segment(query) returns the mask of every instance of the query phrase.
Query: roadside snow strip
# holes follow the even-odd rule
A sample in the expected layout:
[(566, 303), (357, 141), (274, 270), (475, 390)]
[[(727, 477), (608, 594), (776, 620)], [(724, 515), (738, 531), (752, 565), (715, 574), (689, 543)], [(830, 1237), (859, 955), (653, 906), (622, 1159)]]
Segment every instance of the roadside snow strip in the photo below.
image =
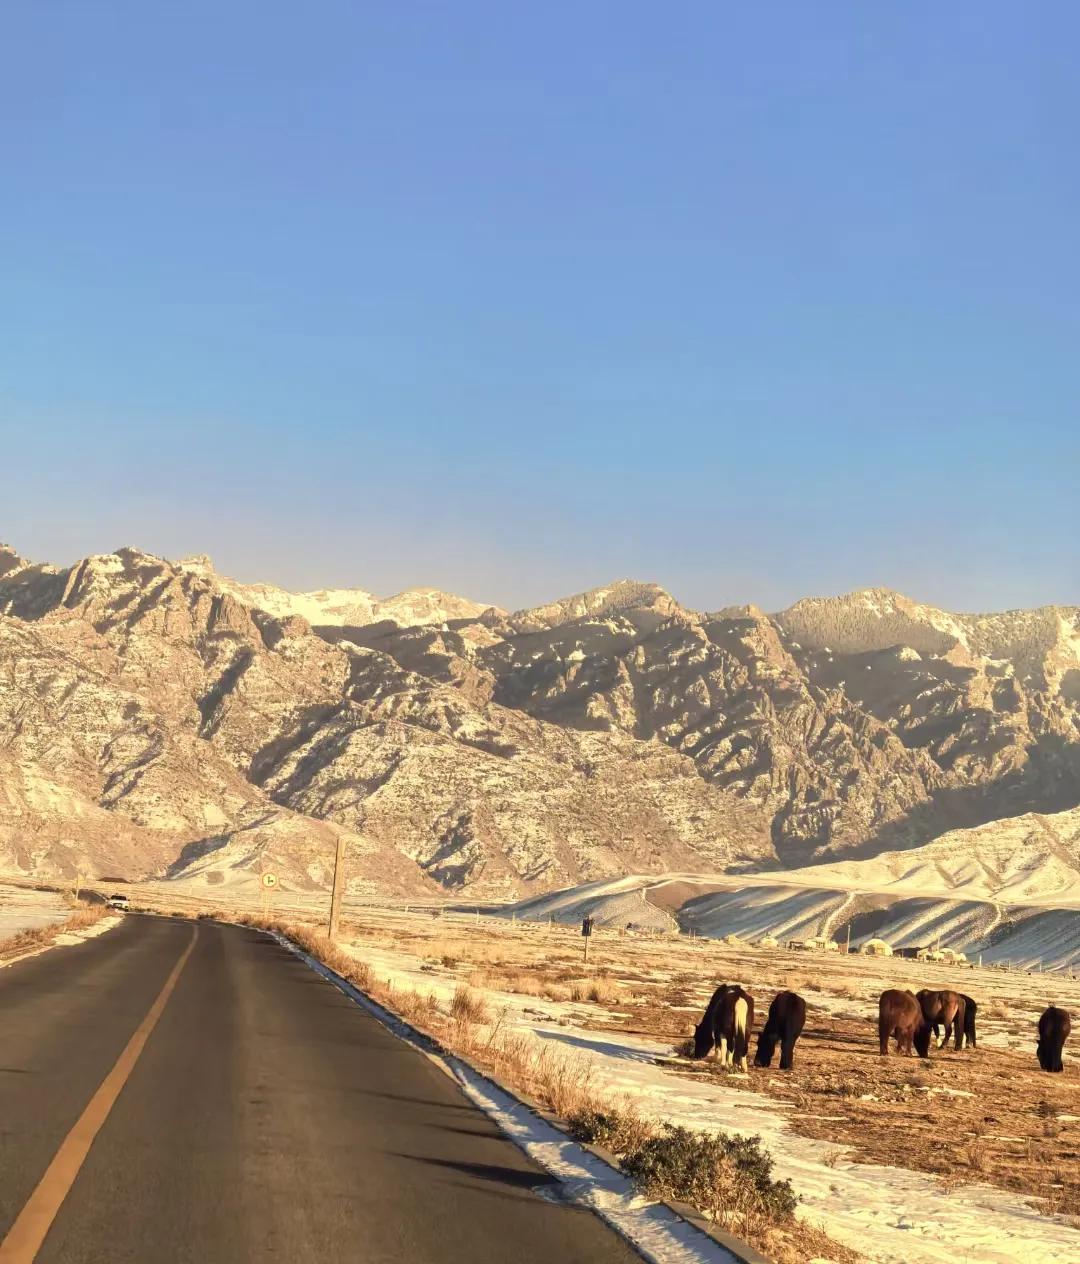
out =
[(528, 1104), (462, 1060), (438, 1050), (426, 1036), (374, 1001), (280, 933), (266, 932), (387, 1027), (396, 1036), (417, 1049), (455, 1081), (465, 1094), (498, 1124), (501, 1130), (529, 1157), (561, 1182), (564, 1199), (594, 1211), (652, 1264), (766, 1264), (765, 1259), (746, 1245), (731, 1249), (664, 1204), (642, 1199), (626, 1176), (541, 1117)]

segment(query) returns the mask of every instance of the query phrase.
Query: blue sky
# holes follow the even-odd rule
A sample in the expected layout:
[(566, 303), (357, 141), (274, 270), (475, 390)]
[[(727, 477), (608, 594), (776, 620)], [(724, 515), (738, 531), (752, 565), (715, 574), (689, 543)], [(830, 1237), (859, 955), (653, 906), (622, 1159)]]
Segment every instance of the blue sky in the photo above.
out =
[(130, 543), (170, 556), (208, 551), (224, 572), (301, 587), (352, 583), (385, 593), (424, 582), (516, 607), (628, 575), (656, 580), (699, 609), (750, 600), (774, 609), (800, 596), (881, 584), (963, 610), (1080, 600), (1076, 521), (1080, 462), (1080, 348), (1076, 53), (1080, 11), (1066, 3), (851, 4), (427, 3), (14, 3), (0, 17), (0, 535), (28, 555), (60, 561)]

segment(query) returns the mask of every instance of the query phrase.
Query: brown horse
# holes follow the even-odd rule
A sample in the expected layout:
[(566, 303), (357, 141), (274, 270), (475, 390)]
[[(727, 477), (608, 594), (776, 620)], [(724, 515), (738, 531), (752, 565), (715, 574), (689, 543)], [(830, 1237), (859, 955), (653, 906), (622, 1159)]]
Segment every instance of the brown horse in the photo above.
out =
[(1067, 1011), (1051, 1005), (1042, 1014), (1038, 1023), (1038, 1035), (1037, 1056), (1042, 1070), (1052, 1072), (1063, 1072), (1062, 1054), (1065, 1042), (1071, 1032), (1071, 1016)]
[(889, 989), (882, 993), (879, 999), (879, 1049), (881, 1056), (887, 1056), (889, 1038), (895, 1035), (897, 1052), (911, 1056), (913, 1045), (922, 1058), (929, 1055), (930, 1028), (924, 1017), (922, 1009), (914, 994), (907, 990)]
[(921, 990), (915, 995), (927, 1023), (936, 1030), (939, 1024), (943, 1026), (945, 1032), (938, 1042), (939, 1049), (948, 1043), (951, 1034), (954, 1038), (954, 1047), (958, 1050), (962, 1049), (964, 1037), (966, 1009), (964, 996), (952, 990)]
[(715, 1048), (723, 1065), (736, 1067), (744, 1071), (748, 1070), (748, 1052), (754, 1014), (754, 999), (738, 985), (723, 984), (714, 992), (702, 1020), (695, 1028), (694, 1045), (694, 1058), (703, 1058)]
[(793, 1053), (796, 1042), (805, 1025), (806, 1007), (804, 999), (792, 991), (780, 991), (771, 1003), (766, 1022), (760, 1034), (755, 1064), (760, 1067), (770, 1067), (777, 1043), (781, 1049), (779, 1066), (781, 1070), (791, 1070), (793, 1066)]

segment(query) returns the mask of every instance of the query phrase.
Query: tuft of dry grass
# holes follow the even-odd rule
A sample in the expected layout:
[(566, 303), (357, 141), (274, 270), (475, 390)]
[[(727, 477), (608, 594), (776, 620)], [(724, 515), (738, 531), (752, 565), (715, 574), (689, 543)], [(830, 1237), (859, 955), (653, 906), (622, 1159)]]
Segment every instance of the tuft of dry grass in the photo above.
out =
[(482, 1024), (490, 1021), (490, 1011), (480, 995), (467, 986), (459, 986), (455, 991), (450, 1006), (450, 1011), (452, 1018), (461, 1023)]

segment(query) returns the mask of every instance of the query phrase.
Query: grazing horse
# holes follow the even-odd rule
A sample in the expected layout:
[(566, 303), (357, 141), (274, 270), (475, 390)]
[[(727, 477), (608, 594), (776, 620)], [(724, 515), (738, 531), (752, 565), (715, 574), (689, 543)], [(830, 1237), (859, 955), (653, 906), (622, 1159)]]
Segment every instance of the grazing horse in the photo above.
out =
[(723, 984), (717, 989), (710, 1001), (702, 1020), (695, 1028), (694, 1045), (694, 1058), (703, 1058), (715, 1048), (723, 1065), (737, 1067), (742, 1070), (748, 1070), (748, 1049), (753, 1023), (754, 999), (738, 985)]
[(795, 1044), (805, 1025), (806, 1007), (804, 999), (792, 991), (781, 991), (774, 998), (770, 1006), (766, 1022), (760, 1034), (755, 1063), (758, 1067), (770, 1067), (776, 1045), (780, 1043), (781, 1050), (779, 1066), (781, 1070), (791, 1070), (793, 1066), (793, 1053)]
[(1071, 1031), (1071, 1017), (1067, 1011), (1051, 1005), (1042, 1014), (1038, 1023), (1038, 1034), (1037, 1057), (1042, 1070), (1050, 1072), (1063, 1072), (1062, 1054), (1065, 1042)]
[(889, 1037), (896, 1036), (897, 1053), (911, 1055), (913, 1044), (921, 1057), (927, 1057), (929, 1052), (930, 1026), (925, 1020), (921, 1006), (914, 994), (907, 990), (889, 989), (882, 993), (879, 999), (879, 1049), (881, 1056), (887, 1056)]
[(944, 1035), (938, 1039), (938, 1048), (944, 1047), (952, 1034), (956, 1050), (962, 1049), (965, 1026), (965, 999), (958, 993), (951, 990), (922, 990), (915, 995), (926, 1021), (932, 1028), (936, 1036), (939, 1024), (944, 1027)]

